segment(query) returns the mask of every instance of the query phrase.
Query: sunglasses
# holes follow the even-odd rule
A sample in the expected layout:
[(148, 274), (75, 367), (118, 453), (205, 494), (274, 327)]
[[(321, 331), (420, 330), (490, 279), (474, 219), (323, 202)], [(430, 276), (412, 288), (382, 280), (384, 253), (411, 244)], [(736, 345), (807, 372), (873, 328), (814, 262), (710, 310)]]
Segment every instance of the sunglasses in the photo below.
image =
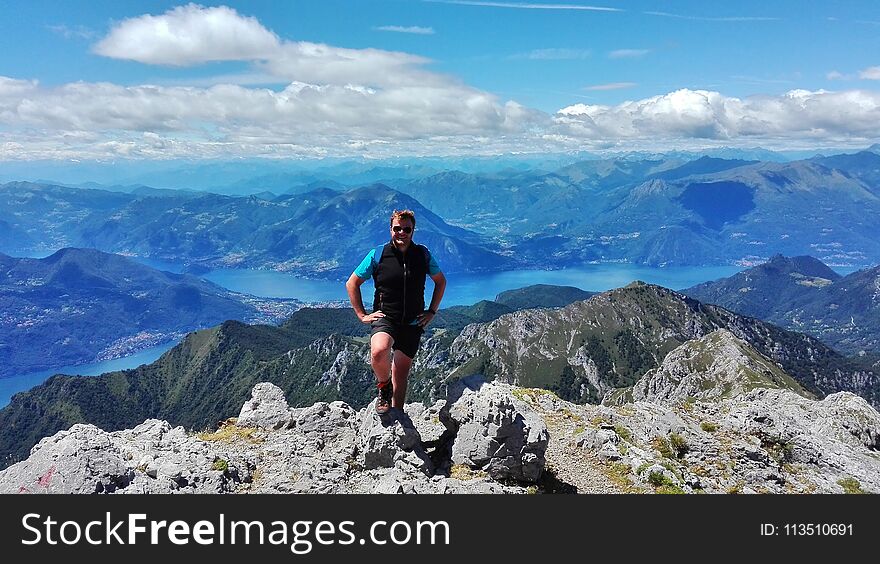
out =
[(392, 229), (395, 233), (399, 233), (402, 232), (408, 234), (412, 232), (413, 228), (412, 228), (408, 226), (393, 226)]

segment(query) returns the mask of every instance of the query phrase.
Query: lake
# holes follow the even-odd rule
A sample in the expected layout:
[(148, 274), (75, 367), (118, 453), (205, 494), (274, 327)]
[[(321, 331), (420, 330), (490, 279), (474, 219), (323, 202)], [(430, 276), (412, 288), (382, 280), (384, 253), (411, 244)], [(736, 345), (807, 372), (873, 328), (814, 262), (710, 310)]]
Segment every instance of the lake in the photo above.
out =
[[(661, 268), (623, 264), (596, 264), (561, 270), (524, 270), (505, 272), (470, 274), (458, 273), (447, 274), (448, 286), (441, 306), (469, 305), (482, 300), (492, 300), (502, 291), (538, 284), (572, 286), (588, 291), (603, 291), (624, 286), (636, 279), (674, 289), (682, 289), (703, 282), (729, 276), (742, 269), (735, 266), (687, 267), (669, 267)], [(296, 298), (305, 302), (348, 301), (343, 281), (301, 279), (285, 273), (261, 270), (222, 269), (209, 272), (202, 277), (228, 289), (262, 297), (283, 298)], [(370, 279), (361, 288), (367, 307), (372, 300), (373, 285)], [(426, 301), (429, 301), (433, 285), (429, 280), (426, 285)]]
[(146, 349), (126, 357), (89, 364), (66, 366), (48, 370), (4, 378), (0, 378), (0, 408), (7, 405), (14, 394), (19, 392), (28, 390), (42, 383), (51, 376), (59, 373), (71, 375), (96, 376), (108, 372), (132, 368), (155, 361), (165, 352), (178, 343), (174, 341)]

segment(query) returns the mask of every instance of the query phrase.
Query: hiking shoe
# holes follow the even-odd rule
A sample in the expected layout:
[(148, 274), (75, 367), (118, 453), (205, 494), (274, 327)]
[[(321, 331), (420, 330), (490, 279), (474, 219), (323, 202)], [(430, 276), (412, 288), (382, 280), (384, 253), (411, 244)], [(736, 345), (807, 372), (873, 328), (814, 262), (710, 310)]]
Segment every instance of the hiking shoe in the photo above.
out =
[(390, 379), (386, 381), (377, 383), (377, 393), (376, 412), (381, 415), (386, 414), (391, 408), (392, 403), (393, 387)]

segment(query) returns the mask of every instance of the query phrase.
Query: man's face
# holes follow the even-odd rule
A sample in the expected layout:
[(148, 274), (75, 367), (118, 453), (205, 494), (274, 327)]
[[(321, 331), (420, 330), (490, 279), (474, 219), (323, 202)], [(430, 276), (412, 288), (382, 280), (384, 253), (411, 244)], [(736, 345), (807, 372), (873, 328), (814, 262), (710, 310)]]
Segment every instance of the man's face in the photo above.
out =
[(412, 235), (414, 228), (412, 221), (407, 218), (395, 218), (392, 223), (391, 228), (391, 237), (395, 244), (406, 245), (411, 241)]

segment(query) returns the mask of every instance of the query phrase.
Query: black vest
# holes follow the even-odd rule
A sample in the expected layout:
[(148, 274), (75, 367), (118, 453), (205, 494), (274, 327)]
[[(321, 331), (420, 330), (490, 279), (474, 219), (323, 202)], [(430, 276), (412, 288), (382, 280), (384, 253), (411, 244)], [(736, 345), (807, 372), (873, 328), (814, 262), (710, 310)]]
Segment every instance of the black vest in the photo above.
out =
[(381, 310), (389, 319), (399, 323), (409, 323), (425, 310), (424, 300), (425, 284), (428, 273), (429, 252), (426, 247), (412, 243), (405, 254), (400, 252), (390, 241), (382, 249), (381, 256), (375, 256), (376, 264), (372, 273), (375, 287), (373, 310)]

